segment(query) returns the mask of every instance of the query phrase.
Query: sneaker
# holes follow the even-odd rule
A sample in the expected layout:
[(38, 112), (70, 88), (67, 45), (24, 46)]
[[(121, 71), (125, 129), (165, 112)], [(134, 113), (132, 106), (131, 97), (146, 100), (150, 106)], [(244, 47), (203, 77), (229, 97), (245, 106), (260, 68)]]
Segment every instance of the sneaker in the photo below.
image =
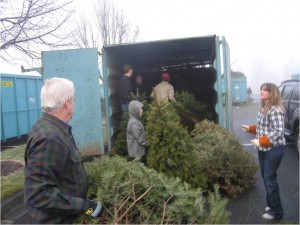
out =
[(272, 209), (268, 206), (266, 206), (264, 211), (266, 211), (266, 212)]
[(274, 218), (274, 216), (268, 213), (266, 213), (262, 215), (262, 218), (268, 220), (273, 220)]

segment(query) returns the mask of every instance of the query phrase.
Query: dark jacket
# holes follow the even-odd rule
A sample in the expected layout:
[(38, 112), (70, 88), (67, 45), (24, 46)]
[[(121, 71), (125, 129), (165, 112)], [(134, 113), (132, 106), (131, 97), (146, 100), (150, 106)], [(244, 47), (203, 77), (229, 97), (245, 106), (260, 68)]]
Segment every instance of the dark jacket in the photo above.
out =
[(40, 119), (35, 123), (30, 132), (26, 148), (25, 157), (25, 187), (24, 194), (25, 202), (29, 215), (33, 222), (41, 224), (46, 223), (50, 223), (54, 224), (61, 223), (72, 223), (79, 213), (83, 213), (88, 207), (90, 200), (85, 199), (87, 192), (87, 178), (81, 161), (81, 157), (73, 138), (71, 128), (68, 124), (49, 114), (44, 113)]
[(121, 78), (120, 81), (120, 98), (121, 104), (128, 104), (131, 100), (130, 96), (129, 95), (132, 90), (131, 91), (132, 87), (130, 76), (129, 78), (125, 73)]

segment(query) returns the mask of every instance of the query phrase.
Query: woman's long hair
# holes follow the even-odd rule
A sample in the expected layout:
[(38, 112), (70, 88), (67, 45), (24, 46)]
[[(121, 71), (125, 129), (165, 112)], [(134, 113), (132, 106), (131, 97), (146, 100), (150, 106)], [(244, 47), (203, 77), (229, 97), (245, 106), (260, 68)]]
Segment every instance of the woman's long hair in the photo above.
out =
[(268, 102), (266, 104), (265, 101), (261, 100), (261, 109), (265, 112), (269, 111), (272, 106), (274, 106), (278, 107), (283, 111), (281, 112), (285, 113), (285, 109), (283, 104), (280, 92), (278, 88), (275, 84), (271, 83), (263, 83), (260, 88), (261, 91), (263, 87), (264, 88), (270, 93), (270, 98)]

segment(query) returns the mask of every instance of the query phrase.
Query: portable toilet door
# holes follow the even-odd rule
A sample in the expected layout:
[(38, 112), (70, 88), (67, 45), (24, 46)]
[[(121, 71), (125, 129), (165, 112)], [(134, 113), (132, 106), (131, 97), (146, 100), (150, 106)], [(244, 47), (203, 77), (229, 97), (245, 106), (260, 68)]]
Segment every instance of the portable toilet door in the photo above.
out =
[(232, 88), (232, 100), (233, 104), (243, 104), (247, 103), (248, 99), (247, 86), (247, 81), (246, 76), (239, 72), (232, 72), (231, 82)]
[(101, 98), (99, 78), (98, 59), (98, 52), (96, 48), (92, 48), (90, 49), (76, 49), (70, 50), (48, 51), (42, 52), (42, 69), (43, 79), (48, 79), (54, 77), (60, 77), (68, 79), (74, 83), (75, 89), (75, 104), (74, 115), (70, 122), (75, 141), (78, 148), (84, 155), (95, 155), (104, 154), (104, 142), (102, 126), (101, 103)]

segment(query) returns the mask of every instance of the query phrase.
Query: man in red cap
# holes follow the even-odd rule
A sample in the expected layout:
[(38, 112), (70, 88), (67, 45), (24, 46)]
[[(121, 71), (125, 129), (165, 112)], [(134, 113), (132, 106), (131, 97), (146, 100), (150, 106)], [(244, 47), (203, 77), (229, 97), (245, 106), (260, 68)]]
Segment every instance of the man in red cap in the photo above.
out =
[(164, 105), (170, 101), (176, 101), (174, 95), (174, 89), (172, 85), (170, 83), (169, 85), (170, 78), (170, 74), (168, 73), (163, 73), (161, 77), (162, 81), (154, 87), (152, 93), (151, 92), (151, 97), (155, 99), (157, 103)]

